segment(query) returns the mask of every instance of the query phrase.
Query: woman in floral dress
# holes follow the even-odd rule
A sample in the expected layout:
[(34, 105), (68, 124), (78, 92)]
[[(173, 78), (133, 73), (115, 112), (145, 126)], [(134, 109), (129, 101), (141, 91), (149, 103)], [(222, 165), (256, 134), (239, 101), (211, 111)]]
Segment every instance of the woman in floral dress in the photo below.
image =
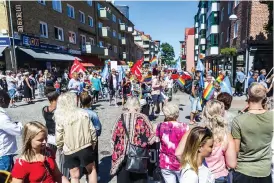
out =
[(121, 115), (116, 119), (112, 132), (112, 145), (113, 149), (112, 158), (112, 164), (110, 172), (111, 176), (117, 175), (117, 182), (122, 183), (147, 183), (147, 174), (139, 174), (130, 172), (125, 169), (126, 157), (127, 156), (126, 151), (127, 151), (129, 142), (134, 145), (139, 146), (145, 148), (150, 144), (152, 144), (155, 140), (155, 135), (153, 131), (153, 128), (151, 123), (146, 115), (140, 113), (140, 104), (138, 98), (134, 97), (130, 97), (125, 105), (125, 110), (123, 113), (124, 122), (129, 136), (129, 141), (126, 136), (124, 128), (122, 124)]

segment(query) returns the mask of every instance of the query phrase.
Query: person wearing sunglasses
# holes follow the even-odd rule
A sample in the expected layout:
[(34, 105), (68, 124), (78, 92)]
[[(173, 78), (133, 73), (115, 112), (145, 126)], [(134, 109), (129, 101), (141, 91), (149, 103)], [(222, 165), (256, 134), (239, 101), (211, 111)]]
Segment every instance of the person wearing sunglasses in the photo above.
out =
[(55, 153), (50, 149), (46, 147), (47, 139), (47, 129), (42, 123), (34, 121), (35, 122), (29, 122), (25, 124), (23, 132), (23, 147), (21, 155), (16, 161), (14, 167), (12, 171), (12, 179), (11, 183), (35, 183), (39, 182), (46, 183), (69, 183), (66, 177), (63, 176), (59, 170), (55, 160)]
[(182, 167), (180, 179), (180, 183), (214, 183), (214, 178), (209, 169), (204, 165), (203, 164), (204, 159), (210, 155), (212, 151), (214, 141), (212, 132), (207, 128), (201, 127), (194, 127), (189, 133), (186, 140), (186, 144), (184, 148), (183, 154), (181, 156), (181, 167)]

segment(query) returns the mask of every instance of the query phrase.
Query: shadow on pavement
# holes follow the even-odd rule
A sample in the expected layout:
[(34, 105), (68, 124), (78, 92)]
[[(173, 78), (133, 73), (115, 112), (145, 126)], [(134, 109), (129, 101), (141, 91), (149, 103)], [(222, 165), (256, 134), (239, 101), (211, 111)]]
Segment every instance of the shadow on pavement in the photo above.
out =
[(106, 156), (101, 159), (99, 166), (99, 175), (101, 179), (99, 182), (102, 183), (107, 183), (111, 181), (110, 173), (111, 165), (111, 155), (107, 156)]
[(185, 119), (190, 119), (190, 116), (186, 116)]
[(180, 107), (186, 106), (183, 104), (179, 104)]

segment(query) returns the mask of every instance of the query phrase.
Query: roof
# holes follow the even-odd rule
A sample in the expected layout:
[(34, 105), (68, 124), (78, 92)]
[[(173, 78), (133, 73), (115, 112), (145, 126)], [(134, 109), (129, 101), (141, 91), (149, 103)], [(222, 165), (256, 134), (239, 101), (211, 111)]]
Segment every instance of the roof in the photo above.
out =
[(195, 30), (194, 27), (190, 28), (188, 31), (188, 35), (194, 35), (195, 34)]
[(133, 22), (132, 22), (128, 19), (127, 18), (115, 5), (110, 2), (109, 1), (110, 6), (112, 6), (119, 14), (120, 12), (120, 16), (121, 15), (125, 18), (134, 26)]

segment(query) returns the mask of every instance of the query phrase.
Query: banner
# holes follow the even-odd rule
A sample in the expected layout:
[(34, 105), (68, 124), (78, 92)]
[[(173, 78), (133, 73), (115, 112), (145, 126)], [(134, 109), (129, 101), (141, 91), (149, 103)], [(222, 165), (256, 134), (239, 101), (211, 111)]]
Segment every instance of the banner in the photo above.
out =
[(75, 58), (74, 62), (71, 68), (69, 75), (70, 78), (72, 78), (72, 74), (75, 72), (79, 73), (80, 72), (84, 73), (86, 70), (82, 64), (83, 63), (81, 63)]

